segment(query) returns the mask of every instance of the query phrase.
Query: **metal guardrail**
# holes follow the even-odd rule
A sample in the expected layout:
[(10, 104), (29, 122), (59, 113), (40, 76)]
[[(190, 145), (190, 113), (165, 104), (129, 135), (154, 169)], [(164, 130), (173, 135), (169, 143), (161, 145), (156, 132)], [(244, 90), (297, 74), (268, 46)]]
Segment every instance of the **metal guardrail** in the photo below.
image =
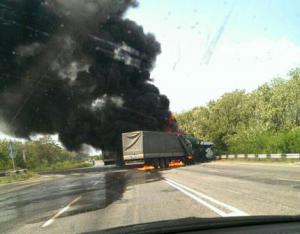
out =
[(300, 160), (300, 154), (292, 153), (294, 154), (232, 154), (216, 156), (216, 159), (220, 160), (223, 159), (287, 159)]

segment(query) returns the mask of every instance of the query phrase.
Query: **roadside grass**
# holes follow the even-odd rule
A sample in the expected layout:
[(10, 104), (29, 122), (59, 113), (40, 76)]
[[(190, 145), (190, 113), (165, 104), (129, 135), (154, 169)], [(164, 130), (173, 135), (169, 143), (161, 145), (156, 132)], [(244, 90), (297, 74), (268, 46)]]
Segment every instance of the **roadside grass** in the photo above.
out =
[(20, 181), (23, 181), (34, 178), (38, 178), (40, 176), (36, 173), (43, 171), (62, 170), (67, 169), (71, 169), (88, 167), (92, 166), (92, 164), (87, 162), (81, 162), (68, 161), (64, 162), (60, 162), (52, 165), (43, 165), (37, 168), (31, 169), (31, 171), (24, 172), (19, 174), (9, 174), (5, 176), (1, 176), (0, 179), (0, 184), (7, 184)]
[(35, 173), (31, 172), (23, 172), (25, 173), (17, 174), (14, 175), (12, 174), (1, 177), (0, 178), (0, 184), (5, 184), (21, 181), (27, 180), (32, 178), (36, 178), (40, 176)]
[(41, 166), (34, 169), (32, 170), (36, 172), (44, 171), (59, 170), (80, 168), (83, 168), (92, 166), (92, 164), (87, 162), (77, 162), (67, 161), (65, 162), (60, 162), (50, 165), (41, 165)]
[(58, 163), (54, 165), (53, 165), (52, 169), (69, 169), (80, 168), (89, 167), (93, 165), (91, 163), (83, 162), (60, 162), (62, 163)]

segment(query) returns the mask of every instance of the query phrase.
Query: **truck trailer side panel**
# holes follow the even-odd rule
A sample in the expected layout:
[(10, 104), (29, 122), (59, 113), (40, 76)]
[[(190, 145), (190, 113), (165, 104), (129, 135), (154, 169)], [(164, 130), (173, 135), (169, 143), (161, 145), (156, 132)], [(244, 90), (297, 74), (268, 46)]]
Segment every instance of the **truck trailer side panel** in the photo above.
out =
[(144, 157), (147, 158), (172, 157), (179, 156), (184, 156), (185, 152), (176, 134), (175, 133), (161, 132), (154, 132), (146, 131), (144, 132), (143, 133), (143, 140), (144, 138), (143, 145)]
[(155, 158), (162, 158), (183, 157), (185, 156), (185, 152), (176, 134), (174, 133), (161, 132), (147, 131), (137, 131), (139, 132), (122, 133), (123, 155), (125, 161), (132, 160), (143, 160)]
[(125, 161), (130, 160), (139, 160), (144, 159), (143, 150), (143, 132), (130, 132), (128, 133), (122, 133), (122, 139), (123, 153), (123, 157)]

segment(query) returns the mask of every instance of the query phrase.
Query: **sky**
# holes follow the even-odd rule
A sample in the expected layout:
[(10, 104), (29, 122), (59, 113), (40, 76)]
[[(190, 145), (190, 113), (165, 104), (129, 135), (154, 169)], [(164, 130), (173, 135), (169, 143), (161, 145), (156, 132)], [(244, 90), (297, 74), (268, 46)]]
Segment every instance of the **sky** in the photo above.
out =
[(163, 0), (159, 1), (147, 0), (139, 0), (139, 7), (130, 9), (125, 17), (133, 20), (144, 27), (145, 32), (154, 34), (157, 39), (161, 44), (162, 52), (157, 58), (156, 65), (151, 74), (155, 84), (160, 88), (161, 92), (169, 97), (171, 110), (175, 112), (182, 112), (198, 106), (206, 105), (210, 101), (218, 98), (223, 94), (237, 89), (254, 90), (260, 85), (273, 79), (279, 77), (285, 78), (289, 70), (300, 65), (300, 1), (294, 0), (285, 1), (273, 0), (254, 0), (250, 1), (244, 0), (209, 0)]

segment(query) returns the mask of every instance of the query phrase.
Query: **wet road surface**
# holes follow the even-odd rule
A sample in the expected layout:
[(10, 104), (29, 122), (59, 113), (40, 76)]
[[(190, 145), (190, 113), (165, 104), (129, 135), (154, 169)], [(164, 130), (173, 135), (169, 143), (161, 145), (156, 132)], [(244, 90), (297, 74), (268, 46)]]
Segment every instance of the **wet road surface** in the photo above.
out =
[(43, 175), (41, 180), (0, 186), (0, 233), (80, 233), (104, 229), (118, 226), (156, 221), (189, 217), (215, 217), (284, 214), (300, 214), (300, 167), (281, 165), (263, 165), (216, 162), (162, 171), (152, 171), (146, 172), (133, 169), (85, 170), (81, 172), (71, 172), (64, 175)]

